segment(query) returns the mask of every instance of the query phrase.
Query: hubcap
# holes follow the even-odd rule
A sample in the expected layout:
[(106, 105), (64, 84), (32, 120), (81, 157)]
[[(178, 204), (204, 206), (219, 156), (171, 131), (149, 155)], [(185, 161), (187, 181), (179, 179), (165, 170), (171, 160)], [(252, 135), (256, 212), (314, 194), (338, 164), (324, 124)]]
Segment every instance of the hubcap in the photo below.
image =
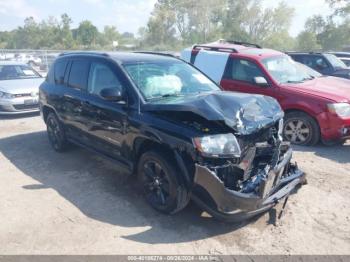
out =
[(144, 164), (143, 171), (144, 174), (143, 179), (143, 183), (144, 189), (146, 196), (151, 203), (157, 206), (164, 206), (169, 197), (169, 182), (166, 174), (160, 165), (160, 164), (154, 161), (149, 161)]
[(284, 129), (284, 134), (287, 140), (293, 143), (297, 144), (301, 144), (308, 140), (310, 136), (310, 128), (301, 120), (291, 120), (286, 122)]

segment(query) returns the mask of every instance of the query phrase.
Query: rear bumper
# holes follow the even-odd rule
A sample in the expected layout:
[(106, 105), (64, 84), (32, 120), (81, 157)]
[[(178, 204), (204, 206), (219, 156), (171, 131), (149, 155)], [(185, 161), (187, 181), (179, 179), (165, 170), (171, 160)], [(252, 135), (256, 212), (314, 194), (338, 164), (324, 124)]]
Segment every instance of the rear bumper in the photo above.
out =
[[(260, 186), (263, 192), (261, 197), (254, 193), (246, 194), (231, 190), (225, 187), (222, 181), (218, 178), (216, 174), (204, 166), (196, 165), (196, 170), (194, 180), (196, 186), (199, 186), (207, 192), (213, 201), (212, 205), (206, 204), (208, 202), (197, 195), (193, 194), (193, 199), (210, 214), (222, 220), (231, 221), (233, 222), (243, 220), (263, 212), (269, 209), (278, 203), (282, 199), (290, 194), (297, 186), (305, 183), (306, 181), (305, 174), (294, 165), (290, 165), (290, 161), (292, 156), (292, 152), (290, 149), (284, 156), (283, 160), (272, 170), (268, 174), (266, 181), (263, 181)], [(286, 167), (287, 176), (281, 177), (285, 172)]]

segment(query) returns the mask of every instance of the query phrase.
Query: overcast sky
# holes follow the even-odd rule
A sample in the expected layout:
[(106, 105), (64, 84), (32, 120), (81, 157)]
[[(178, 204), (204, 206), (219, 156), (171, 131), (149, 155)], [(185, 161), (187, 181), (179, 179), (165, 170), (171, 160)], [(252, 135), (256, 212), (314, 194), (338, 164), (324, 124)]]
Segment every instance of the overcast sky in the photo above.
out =
[[(23, 25), (24, 18), (31, 16), (38, 20), (44, 19), (51, 15), (58, 17), (63, 13), (67, 13), (73, 20), (73, 27), (77, 27), (80, 21), (87, 19), (92, 21), (100, 30), (105, 25), (115, 25), (122, 32), (126, 31), (136, 33), (139, 27), (145, 25), (156, 1), (157, 0), (72, 0), (43, 0), (0, 0), (0, 30), (11, 30), (19, 26)], [(291, 6), (295, 8), (296, 12), (290, 31), (291, 35), (295, 36), (303, 29), (305, 20), (310, 16), (314, 14), (321, 14), (326, 15), (330, 13), (328, 6), (323, 0), (288, 0), (287, 3)], [(265, 7), (276, 6), (280, 0), (262, 0)]]

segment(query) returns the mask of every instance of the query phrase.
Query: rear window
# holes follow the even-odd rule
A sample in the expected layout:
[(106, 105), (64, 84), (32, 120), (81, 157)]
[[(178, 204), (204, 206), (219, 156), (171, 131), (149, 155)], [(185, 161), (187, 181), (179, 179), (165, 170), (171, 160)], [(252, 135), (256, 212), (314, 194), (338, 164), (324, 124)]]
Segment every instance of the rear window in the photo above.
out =
[(88, 61), (84, 60), (73, 60), (69, 76), (68, 85), (71, 87), (81, 89), (87, 89), (88, 76), (89, 74), (90, 64)]

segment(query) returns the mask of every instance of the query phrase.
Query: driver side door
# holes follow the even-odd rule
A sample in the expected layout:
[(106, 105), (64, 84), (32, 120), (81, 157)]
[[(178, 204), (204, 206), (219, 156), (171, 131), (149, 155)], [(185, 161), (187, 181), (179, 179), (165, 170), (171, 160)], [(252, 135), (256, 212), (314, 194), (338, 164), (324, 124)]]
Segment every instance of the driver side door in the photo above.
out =
[[(246, 93), (256, 94), (260, 94), (275, 97), (275, 88), (269, 83), (269, 79), (258, 65), (254, 61), (242, 58), (234, 58), (230, 57), (222, 80), (221, 85), (224, 89), (228, 91), (236, 91)], [(266, 85), (260, 85), (255, 82), (255, 77), (262, 77), (266, 79), (267, 83)]]
[(119, 91), (123, 94), (126, 94), (125, 89), (122, 85), (114, 65), (108, 61), (105, 61), (101, 59), (101, 60), (92, 61), (91, 63), (88, 81), (87, 94), (89, 98), (83, 105), (82, 114), (86, 121), (85, 131), (89, 134), (89, 146), (101, 153), (107, 156), (118, 160), (123, 164), (128, 165), (128, 161), (123, 158), (122, 150), (126, 137), (128, 120), (126, 99), (118, 102), (110, 101), (103, 98), (100, 94), (103, 89), (115, 89)]

